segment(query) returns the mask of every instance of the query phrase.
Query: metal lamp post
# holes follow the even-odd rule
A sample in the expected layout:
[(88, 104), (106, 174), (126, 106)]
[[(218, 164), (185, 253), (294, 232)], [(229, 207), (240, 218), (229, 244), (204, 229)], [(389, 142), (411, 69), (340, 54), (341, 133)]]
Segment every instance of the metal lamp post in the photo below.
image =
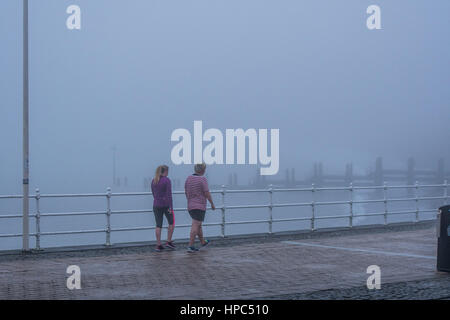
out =
[(29, 107), (29, 92), (28, 53), (28, 0), (23, 0), (23, 251), (26, 252), (30, 250), (29, 245), (29, 117), (28, 113)]

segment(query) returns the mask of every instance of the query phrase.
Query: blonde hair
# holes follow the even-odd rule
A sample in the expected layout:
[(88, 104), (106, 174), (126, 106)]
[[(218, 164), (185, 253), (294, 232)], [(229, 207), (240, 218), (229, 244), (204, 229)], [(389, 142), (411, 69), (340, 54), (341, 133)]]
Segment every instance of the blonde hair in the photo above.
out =
[(153, 181), (154, 184), (158, 184), (159, 181), (162, 174), (168, 171), (169, 167), (166, 165), (161, 165), (156, 168), (155, 175)]

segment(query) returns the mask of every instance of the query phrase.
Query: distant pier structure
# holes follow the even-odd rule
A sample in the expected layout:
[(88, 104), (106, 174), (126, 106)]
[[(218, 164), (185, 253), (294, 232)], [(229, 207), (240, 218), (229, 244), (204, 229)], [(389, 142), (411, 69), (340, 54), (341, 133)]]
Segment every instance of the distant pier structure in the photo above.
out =
[[(442, 184), (447, 180), (450, 184), (450, 171), (445, 169), (445, 163), (443, 158), (439, 159), (437, 165), (436, 169), (418, 169), (414, 158), (409, 158), (406, 163), (404, 169), (389, 169), (384, 166), (382, 157), (377, 157), (373, 168), (369, 170), (364, 174), (354, 174), (353, 163), (347, 163), (342, 173), (334, 174), (326, 173), (322, 162), (317, 162), (313, 164), (312, 172), (310, 176), (304, 179), (300, 179), (296, 177), (295, 168), (286, 168), (278, 174), (274, 176), (268, 176), (260, 175), (260, 169), (256, 168), (254, 177), (249, 179), (247, 184), (242, 183), (239, 179), (239, 175), (235, 172), (228, 173), (228, 176), (225, 185), (231, 188), (249, 187), (256, 188), (266, 188), (271, 184), (275, 187), (282, 187), (311, 186), (313, 183), (315, 187), (349, 186), (351, 182), (356, 186), (381, 186), (386, 182), (393, 183), (399, 185), (415, 185), (416, 181), (422, 184)], [(171, 177), (173, 190), (183, 190), (185, 181), (179, 178)], [(152, 177), (143, 177), (143, 187), (144, 191), (149, 191)], [(210, 182), (210, 188), (215, 189), (221, 188), (222, 184), (216, 185)], [(414, 188), (408, 188), (408, 194), (412, 197), (415, 193)], [(381, 195), (383, 192), (382, 188), (375, 191)], [(126, 176), (124, 182), (127, 183)]]
[[(296, 178), (295, 172), (295, 168), (287, 168), (284, 172), (284, 179), (278, 175), (275, 177), (260, 176), (259, 169), (256, 173), (255, 178), (250, 180), (250, 184), (257, 187), (266, 187), (269, 185), (290, 187), (310, 185), (314, 183), (315, 187), (328, 186), (347, 186), (351, 183), (360, 186), (381, 186), (387, 181), (391, 183), (406, 185), (413, 185), (418, 181), (423, 184), (425, 183), (432, 184), (443, 184), (446, 180), (450, 182), (450, 172), (445, 170), (445, 163), (443, 158), (439, 159), (437, 165), (437, 169), (417, 169), (414, 158), (409, 158), (404, 169), (389, 169), (384, 167), (382, 156), (375, 159), (375, 166), (365, 174), (355, 174), (353, 168), (353, 163), (346, 164), (343, 174), (333, 174), (325, 173), (322, 161), (314, 163), (312, 173), (310, 177), (302, 180)], [(414, 192), (412, 188), (407, 191), (413, 196)]]

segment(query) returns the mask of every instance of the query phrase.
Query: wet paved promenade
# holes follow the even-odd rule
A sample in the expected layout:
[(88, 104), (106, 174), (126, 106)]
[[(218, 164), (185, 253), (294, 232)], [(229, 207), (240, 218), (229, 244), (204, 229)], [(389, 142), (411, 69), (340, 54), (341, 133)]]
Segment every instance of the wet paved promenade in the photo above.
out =
[[(147, 246), (66, 252), (37, 253), (25, 255), (0, 255), (0, 299), (250, 299), (269, 298), (295, 299), (372, 298), (365, 286), (368, 275), (365, 270), (371, 265), (378, 265), (381, 269), (381, 288), (376, 294), (382, 298), (415, 298), (406, 291), (412, 287), (417, 298), (427, 298), (416, 294), (423, 288), (434, 294), (427, 296), (433, 298), (444, 298), (450, 295), (450, 274), (436, 272), (436, 231), (433, 223), (422, 223), (417, 225), (389, 227), (309, 234), (295, 234), (254, 237), (246, 239), (226, 239), (214, 241), (212, 245), (197, 253), (186, 253), (184, 244), (179, 244), (179, 250), (158, 253), (153, 252), (153, 246)], [(81, 269), (81, 290), (71, 290), (66, 288), (66, 268), (70, 265), (78, 265)], [(397, 283), (405, 289), (401, 292), (393, 288)]]

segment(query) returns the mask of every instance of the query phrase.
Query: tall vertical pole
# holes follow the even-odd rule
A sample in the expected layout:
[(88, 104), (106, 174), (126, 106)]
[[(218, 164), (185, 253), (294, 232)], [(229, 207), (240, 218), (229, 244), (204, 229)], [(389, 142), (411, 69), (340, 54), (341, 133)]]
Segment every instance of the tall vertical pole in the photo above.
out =
[(29, 74), (28, 65), (29, 61), (28, 34), (28, 0), (23, 0), (23, 251), (29, 251), (29, 127), (28, 129), (29, 121)]

